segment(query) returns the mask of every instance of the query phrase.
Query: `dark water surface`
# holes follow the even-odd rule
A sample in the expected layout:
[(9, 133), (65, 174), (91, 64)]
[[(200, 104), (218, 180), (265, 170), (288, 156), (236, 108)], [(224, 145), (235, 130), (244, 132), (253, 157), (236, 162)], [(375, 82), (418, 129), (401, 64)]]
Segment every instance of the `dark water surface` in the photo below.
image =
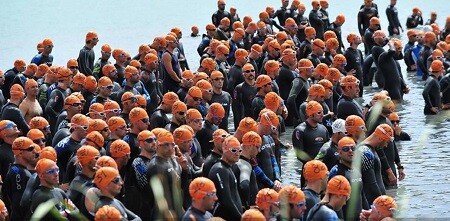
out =
[[(79, 50), (83, 47), (85, 32), (92, 30), (98, 31), (100, 41), (95, 50), (98, 59), (101, 44), (108, 43), (114, 48), (123, 48), (133, 56), (137, 54), (138, 46), (143, 43), (150, 43), (154, 37), (167, 34), (171, 27), (177, 26), (182, 29), (185, 37), (182, 39), (190, 66), (194, 68), (198, 67), (199, 58), (195, 50), (201, 39), (189, 37), (191, 25), (198, 25), (202, 34), (206, 23), (211, 22), (211, 15), (216, 9), (216, 0), (177, 0), (154, 1), (148, 0), (126, 1), (108, 1), (104, 0), (90, 1), (84, 0), (72, 1), (46, 0), (38, 1), (17, 0), (13, 1), (3, 1), (0, 10), (0, 70), (6, 71), (11, 68), (15, 59), (22, 58), (29, 62), (36, 52), (36, 44), (44, 38), (49, 37), (53, 39), (55, 46), (53, 52), (55, 65), (65, 65), (68, 58), (77, 58)], [(410, 94), (405, 95), (403, 104), (397, 107), (403, 129), (410, 134), (413, 141), (399, 143), (400, 155), (407, 175), (405, 180), (400, 182), (398, 189), (388, 191), (395, 197), (401, 209), (400, 218), (414, 218), (418, 220), (439, 218), (450, 221), (450, 173), (446, 172), (450, 168), (449, 125), (449, 113), (442, 113), (438, 116), (427, 117), (423, 116), (422, 81), (417, 80), (414, 74), (407, 74), (403, 65), (403, 74), (407, 83), (411, 88)], [(450, 5), (448, 0), (410, 0), (408, 1), (398, 1), (398, 6), (400, 21), (404, 24), (413, 7), (418, 6), (422, 9), (425, 22), (432, 10), (438, 13), (438, 24), (444, 25), (446, 16), (450, 13)], [(357, 32), (356, 14), (363, 0), (330, 1), (329, 13), (331, 20), (339, 13), (346, 15), (346, 22), (343, 26), (343, 37), (350, 32)], [(228, 0), (227, 9), (232, 5), (236, 7), (241, 18), (248, 14), (256, 20), (259, 13), (268, 5), (272, 5), (276, 9), (281, 5), (279, 0), (244, 1)], [(299, 163), (290, 150), (282, 160), (284, 183), (299, 184)], [(383, 30), (387, 32), (387, 24), (385, 12), (389, 0), (377, 1)], [(363, 99), (366, 103), (376, 90), (366, 88)], [(283, 141), (291, 143), (292, 127), (283, 136)], [(311, 9), (309, 0), (303, 2), (307, 8), (307, 15)], [(405, 43), (406, 36), (400, 37)]]

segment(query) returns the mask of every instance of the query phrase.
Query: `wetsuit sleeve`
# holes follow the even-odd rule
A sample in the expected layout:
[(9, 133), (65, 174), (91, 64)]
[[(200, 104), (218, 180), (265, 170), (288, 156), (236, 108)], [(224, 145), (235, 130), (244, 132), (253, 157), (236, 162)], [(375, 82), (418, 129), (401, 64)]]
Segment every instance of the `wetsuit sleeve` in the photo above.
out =
[(38, 65), (39, 64), (41, 59), (41, 55), (37, 55), (33, 57), (31, 61), (31, 63), (37, 64)]
[(277, 180), (281, 181), (281, 176), (280, 167), (278, 165), (275, 155), (272, 155), (271, 158), (272, 168), (273, 166), (274, 172), (275, 180)]
[(26, 135), (28, 133), (29, 129), (29, 127), (23, 116), (23, 114), (21, 113), (19, 108), (14, 108), (6, 108), (4, 109), (2, 114), (2, 118), (5, 119), (12, 121), (16, 124), (18, 129), (22, 132), (23, 135)]
[(261, 103), (262, 99), (253, 99), (251, 106), (252, 106), (253, 119), (257, 119), (261, 110), (264, 109), (265, 106), (263, 102), (262, 101)]
[(410, 135), (407, 133), (403, 131), (402, 131), (400, 135), (401, 136), (396, 137), (396, 140), (405, 141), (410, 141), (411, 139)]
[(298, 95), (298, 94), (302, 89), (304, 86), (300, 79), (295, 79), (292, 84), (291, 91), (290, 89), (289, 95), (287, 100), (287, 104), (290, 109), (294, 111), (294, 113), (292, 113), (295, 117), (295, 118), (299, 119), (298, 106), (296, 103), (296, 99)]
[(58, 97), (57, 101), (55, 103), (55, 97), (57, 97), (56, 89), (50, 94), (49, 99), (45, 108), (45, 113), (50, 117), (56, 118), (59, 113), (55, 110), (55, 108), (57, 104), (58, 100), (60, 102), (65, 102), (63, 101), (62, 101), (63, 97)]
[(358, 14), (357, 23), (358, 21), (358, 31), (359, 29), (360, 36), (364, 36), (364, 33), (365, 31), (363, 27), (363, 22), (362, 24), (363, 20), (363, 13), (360, 11)]
[(434, 81), (428, 81), (425, 85), (425, 86), (422, 93), (423, 98), (425, 102), (426, 105), (427, 103), (429, 107), (433, 107), (430, 96), (430, 93), (433, 86)]
[(391, 25), (394, 29), (395, 25), (394, 18), (394, 13), (392, 9), (392, 7), (391, 9), (388, 5), (388, 8), (386, 10), (386, 14), (389, 24), (390, 27)]
[(205, 36), (204, 36), (197, 49), (197, 51), (200, 57), (204, 54), (204, 51), (207, 46), (209, 46), (210, 40), (210, 39)]
[(121, 206), (124, 210), (127, 216), (128, 220), (135, 221), (141, 221), (142, 219), (134, 213), (125, 207), (122, 202), (119, 201), (119, 202)]
[(231, 193), (230, 185), (229, 184), (230, 182), (228, 174), (223, 170), (222, 171), (216, 170), (218, 171), (214, 174), (213, 175), (210, 171), (209, 178), (216, 182), (215, 183), (220, 185), (216, 186), (218, 192), (221, 197), (220, 199), (220, 203), (224, 210), (230, 213), (230, 217), (241, 217), (241, 215), (240, 208), (238, 208), (232, 198)]
[(303, 141), (304, 131), (301, 130), (296, 128), (293, 132), (292, 137), (293, 146), (294, 146), (296, 154), (298, 160), (304, 163), (308, 160), (304, 158), (307, 156), (305, 156), (306, 152), (303, 150), (305, 149)]
[(244, 110), (242, 102), (242, 93), (240, 85), (238, 85), (234, 90), (233, 94), (232, 107), (234, 117), (235, 129), (237, 128), (241, 119), (243, 119)]
[(379, 157), (381, 164), (381, 168), (384, 172), (385, 171), (389, 169), (391, 169), (384, 151), (382, 148), (376, 148), (376, 151)]
[(251, 162), (253, 170), (255, 173), (256, 178), (258, 182), (266, 184), (268, 186), (272, 187), (274, 186), (274, 182), (268, 177), (267, 176), (261, 168), (260, 166), (259, 168), (257, 161), (254, 159), (252, 159)]
[(248, 205), (249, 199), (250, 183), (250, 179), (249, 179), (251, 175), (251, 167), (244, 166), (240, 166), (242, 167), (239, 167), (239, 190), (244, 194), (240, 194), (242, 204), (243, 203), (244, 208), (249, 208), (250, 205)]
[(238, 77), (241, 73), (239, 73), (235, 68), (231, 68), (233, 69), (230, 69), (228, 83), (228, 87), (226, 91), (230, 93), (232, 93), (235, 89), (236, 88), (232, 88), (236, 86), (236, 82)]
[(90, 64), (89, 59), (89, 51), (84, 48), (82, 50), (81, 48), (78, 59), (79, 66), (79, 70), (81, 73), (85, 73), (87, 75), (92, 75), (92, 71), (89, 67)]
[(366, 197), (370, 205), (378, 196), (382, 195), (381, 190), (380, 190), (376, 181), (376, 178), (374, 168), (374, 156), (371, 152), (367, 151), (365, 151), (362, 155), (362, 171), (363, 189)]
[(276, 27), (279, 31), (285, 31), (285, 28), (284, 28), (278, 24), (275, 20), (271, 19), (271, 24)]
[[(393, 143), (394, 147), (394, 161), (397, 165), (401, 162), (399, 154), (398, 148), (395, 142)], [(395, 170), (395, 168), (392, 168), (392, 170)]]

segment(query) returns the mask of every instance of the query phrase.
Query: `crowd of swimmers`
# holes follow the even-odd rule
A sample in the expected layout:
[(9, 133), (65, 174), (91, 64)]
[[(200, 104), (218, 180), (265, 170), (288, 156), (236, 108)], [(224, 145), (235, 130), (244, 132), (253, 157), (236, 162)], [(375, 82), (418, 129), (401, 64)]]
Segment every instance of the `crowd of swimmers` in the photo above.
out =
[[(155, 220), (159, 219), (210, 220), (394, 220), (398, 207), (394, 199), (386, 194), (386, 189), (394, 188), (406, 177), (396, 142), (410, 140), (410, 136), (402, 130), (395, 106), (410, 89), (404, 80), (399, 60), (404, 60), (408, 72), (416, 72), (425, 82), (423, 96), (425, 103), (424, 114), (436, 114), (450, 106), (450, 76), (444, 75), (450, 64), (450, 16), (442, 29), (436, 24), (437, 14), (433, 11), (423, 31), (415, 28), (423, 24), (422, 11), (415, 6), (405, 25), (408, 42), (405, 47), (396, 36), (404, 31), (398, 17), (395, 0), (391, 0), (386, 12), (390, 39), (381, 28), (378, 6), (370, 0), (365, 0), (358, 13), (358, 33), (350, 33), (342, 38), (341, 27), (346, 20), (343, 14), (330, 18), (327, 0), (313, 0), (309, 6), (297, 0), (282, 0), (280, 9), (267, 6), (256, 19), (246, 15), (241, 21), (234, 6), (227, 12), (224, 0), (217, 0), (218, 9), (212, 16), (212, 22), (206, 25), (197, 50), (200, 57), (200, 67), (196, 70), (190, 70), (181, 41), (183, 32), (176, 26), (167, 35), (156, 37), (152, 43), (139, 45), (137, 55), (132, 56), (125, 50), (102, 44), (101, 55), (97, 60), (93, 49), (100, 41), (97, 32), (88, 32), (78, 58), (69, 59), (66, 65), (53, 65), (53, 41), (48, 37), (37, 45), (38, 54), (28, 64), (22, 59), (15, 60), (13, 68), (0, 73), (0, 103), (1, 109), (0, 132), (0, 167), (1, 183), (0, 220)], [(284, 150), (293, 148), (302, 166), (301, 180), (295, 185), (289, 185), (281, 179), (288, 174), (281, 164)], [(379, 90), (363, 108), (358, 102), (366, 86), (372, 85), (374, 78)], [(293, 126), (292, 145), (279, 137), (289, 126)], [(193, 25), (191, 37), (199, 37), (199, 28)], [(305, 15), (307, 6), (311, 8), (309, 15)], [(364, 51), (357, 48), (364, 42)]]

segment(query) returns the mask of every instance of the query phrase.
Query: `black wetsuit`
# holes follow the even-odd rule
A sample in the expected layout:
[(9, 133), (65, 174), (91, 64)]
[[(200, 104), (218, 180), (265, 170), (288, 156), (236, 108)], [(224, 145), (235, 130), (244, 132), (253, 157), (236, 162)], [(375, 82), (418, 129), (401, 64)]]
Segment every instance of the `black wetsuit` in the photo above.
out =
[(309, 21), (311, 26), (315, 29), (316, 33), (316, 38), (323, 39), (324, 29), (324, 22), (322, 19), (322, 15), (323, 17), (321, 10), (311, 10), (310, 14), (309, 15)]
[(20, 202), (28, 181), (32, 175), (30, 171), (23, 166), (18, 164), (11, 164), (11, 165), (5, 178), (3, 178), (2, 194), (3, 200), (9, 213), (10, 220), (23, 220), (24, 216), (26, 215), (26, 211), (20, 206)]
[(440, 86), (440, 90), (442, 94), (442, 104), (446, 104), (450, 103), (450, 74), (446, 74), (439, 82)]
[(407, 67), (407, 72), (412, 71), (412, 70), (411, 66), (415, 64), (415, 63), (412, 56), (412, 49), (414, 48), (415, 44), (415, 42), (409, 42), (405, 44), (404, 47), (403, 54), (404, 52), (404, 61)]
[[(400, 28), (402, 28), (398, 16), (398, 11), (396, 7), (391, 5), (389, 5), (386, 10), (386, 14), (389, 23), (388, 28), (389, 35), (398, 34), (396, 35), (400, 34)], [(397, 32), (394, 32), (394, 28), (398, 29), (397, 30)]]
[(432, 54), (433, 48), (430, 47), (424, 44), (419, 54), (419, 59), (417, 62), (417, 67), (418, 65), (423, 72), (422, 79), (422, 80), (426, 80), (430, 74), (428, 69), (427, 66), (427, 60)]
[[(165, 198), (167, 202), (168, 209), (178, 211), (182, 206), (182, 200), (175, 201), (173, 196), (177, 195), (182, 196), (182, 190), (187, 190), (189, 183), (187, 183), (188, 179), (189, 179), (187, 170), (182, 170), (181, 166), (178, 164), (174, 158), (166, 159), (156, 155), (150, 161), (148, 165), (147, 176), (147, 180), (150, 180), (154, 176), (158, 177), (162, 183), (163, 193)], [(144, 192), (144, 196), (148, 196), (148, 202), (151, 203), (150, 208), (154, 208), (155, 207), (154, 203), (155, 198), (148, 182)], [(155, 208), (154, 211), (148, 211), (148, 214), (153, 214), (150, 215), (151, 219), (161, 218), (158, 210)], [(181, 183), (181, 188), (172, 189), (175, 187), (175, 183), (179, 182)], [(179, 193), (175, 193), (176, 190)]]
[[(56, 124), (57, 116), (63, 111), (64, 101), (65, 99), (68, 95), (67, 90), (65, 90), (59, 87), (56, 87), (50, 94), (47, 105), (46, 106), (44, 111), (47, 115), (49, 124), (52, 132), (52, 134), (56, 133)], [(56, 97), (58, 97), (56, 101), (55, 100)]]
[(85, 46), (80, 50), (78, 59), (77, 59), (80, 72), (85, 74), (87, 76), (93, 75), (94, 66), (95, 58), (95, 54), (92, 48), (90, 48), (86, 46)]
[(354, 75), (356, 77), (357, 77), (360, 82), (359, 86), (360, 90), (359, 95), (361, 98), (363, 94), (363, 84), (364, 86), (363, 80), (364, 80), (362, 67), (363, 63), (363, 56), (362, 52), (358, 49), (354, 49), (350, 47), (345, 51), (344, 56), (345, 56), (347, 61), (347, 66), (346, 64), (345, 69), (348, 73), (351, 69), (356, 71)]
[(210, 170), (214, 164), (220, 161), (221, 157), (221, 155), (213, 151), (211, 151), (207, 158), (204, 160), (203, 169), (203, 176), (208, 177)]
[(221, 29), (223, 28), (218, 27), (216, 31), (217, 31), (217, 35), (218, 39), (216, 40), (223, 41), (221, 40), (228, 41), (230, 37), (230, 32), (229, 28), (228, 30)]
[(443, 39), (447, 39), (446, 38), (450, 33), (450, 28), (446, 29), (444, 28), (441, 32), (441, 34), (440, 39), (445, 40)]
[(258, 119), (260, 111), (265, 108), (264, 97), (265, 96), (257, 95), (256, 95), (251, 103), (252, 110), (252, 114), (253, 113), (251, 117), (254, 119)]
[(318, 153), (315, 158), (316, 160), (320, 160), (321, 161), (327, 166), (328, 170), (329, 170), (339, 162), (339, 157), (337, 149), (337, 143), (335, 143), (330, 140), (324, 144), (323, 145), (320, 149)]
[(379, 69), (383, 75), (384, 81), (384, 85), (383, 89), (388, 91), (390, 97), (394, 100), (402, 100), (403, 96), (403, 91), (406, 87), (406, 85), (402, 78), (397, 66), (396, 60), (402, 59), (402, 56), (395, 55), (395, 51), (389, 50), (382, 53), (379, 58)]
[(150, 125), (149, 127), (151, 130), (155, 128), (164, 128), (168, 123), (169, 125), (170, 121), (168, 117), (166, 112), (165, 112), (161, 109), (156, 109), (152, 114), (150, 117)]
[[(335, 166), (329, 169), (330, 173), (329, 174), (329, 179), (330, 179), (337, 175), (341, 175), (345, 177), (349, 182), (351, 184), (352, 190), (350, 197), (350, 199), (347, 203), (342, 209), (344, 220), (349, 220), (360, 221), (359, 217), (361, 209), (369, 209), (368, 205), (365, 198), (363, 190), (361, 174), (357, 171), (353, 171), (352, 168), (348, 167), (342, 163), (338, 162)], [(353, 176), (353, 173), (355, 173), (358, 172), (356, 176)]]
[[(364, 36), (364, 34), (367, 28), (369, 27), (370, 23), (370, 19), (373, 17), (379, 17), (378, 15), (378, 11), (377, 9), (373, 7), (367, 8), (363, 7), (358, 13), (358, 28), (360, 36)], [(365, 43), (364, 45), (365, 47), (365, 53), (367, 56), (370, 52), (370, 51)]]
[(289, 67), (283, 63), (280, 69), (279, 75), (276, 79), (276, 81), (279, 86), (279, 93), (281, 98), (286, 101), (287, 100), (289, 96), (289, 92), (291, 91), (292, 83), (297, 76), (298, 78), (298, 73), (293, 70), (289, 69)]
[(25, 191), (23, 192), (22, 197), (20, 201), (20, 207), (24, 209), (28, 213), (25, 215), (25, 219), (30, 219), (32, 214), (31, 213), (31, 206), (33, 193), (38, 189), (40, 184), (40, 180), (37, 173), (34, 173), (28, 180)]
[(440, 85), (438, 80), (434, 75), (430, 75), (427, 80), (426, 80), (424, 89), (422, 93), (423, 98), (425, 102), (424, 110), (424, 114), (427, 115), (433, 115), (438, 114), (430, 110), (433, 107), (440, 108), (441, 106), (441, 99), (440, 92), (441, 90)]
[(337, 105), (337, 107), (336, 114), (337, 118), (343, 119), (345, 120), (348, 116), (352, 115), (356, 115), (361, 117), (362, 118), (363, 118), (362, 109), (358, 103), (355, 100), (344, 95), (342, 95)]
[(406, 26), (408, 29), (415, 28), (419, 25), (423, 25), (423, 19), (421, 15), (417, 16), (410, 15), (410, 17), (409, 15), (406, 22)]
[(376, 68), (372, 54), (369, 54), (369, 55), (365, 57), (363, 64), (363, 86), (368, 86), (372, 84), (375, 72), (376, 72)]
[(203, 163), (203, 156), (201, 147), (199, 142), (195, 134), (193, 138), (193, 145), (192, 143), (190, 155), (193, 161), (196, 166), (201, 167)]
[(275, 11), (275, 12), (272, 18), (278, 18), (279, 23), (281, 26), (285, 26), (285, 21), (287, 18), (285, 17), (285, 13), (287, 9), (288, 8), (281, 6), (283, 7), (281, 7)]
[[(66, 209), (64, 205), (65, 200), (69, 199), (64, 191), (58, 188), (50, 188), (42, 186), (39, 186), (39, 187), (34, 193), (32, 197), (31, 211), (33, 212), (42, 204), (49, 201), (49, 200), (53, 200), (57, 202), (54, 206), (54, 207), (58, 212), (63, 211)], [(58, 213), (57, 213), (47, 212), (43, 218), (42, 216), (42, 220), (58, 220), (65, 219)], [(75, 216), (68, 214), (66, 215), (68, 215), (67, 219), (70, 220), (75, 220)], [(75, 211), (70, 211), (74, 213), (75, 213), (79, 212), (77, 208)]]
[(314, 205), (308, 213), (308, 217), (307, 217), (306, 221), (321, 220), (340, 220), (336, 211), (328, 204), (319, 203), (315, 205)]
[(323, 22), (323, 30), (328, 30), (328, 29), (330, 25), (329, 13), (325, 10), (325, 9), (321, 8), (319, 10), (321, 13), (322, 14), (321, 19)]
[(230, 115), (230, 111), (231, 107), (232, 99), (231, 95), (227, 92), (223, 90), (221, 94), (216, 94), (214, 91), (212, 97), (209, 103), (211, 104), (214, 103), (219, 103), (225, 109), (225, 113), (224, 117), (221, 122), (219, 126), (220, 129), (225, 129), (223, 130), (228, 131), (228, 119)]
[(224, 18), (226, 17), (231, 20), (232, 19), (230, 14), (229, 12), (225, 10), (221, 11), (222, 10), (217, 10), (212, 16), (212, 22), (217, 28), (220, 24), (220, 21)]
[(13, 103), (9, 102), (2, 107), (1, 113), (1, 119), (4, 120), (9, 120), (13, 122), (17, 125), (17, 129), (21, 131), (23, 135), (27, 134), (29, 130), (29, 127), (22, 113), (17, 105)]
[(75, 140), (70, 137), (67, 137), (62, 140), (55, 146), (55, 150), (57, 154), (57, 158), (58, 158), (57, 164), (60, 169), (60, 175), (59, 177), (61, 181), (64, 179), (66, 173), (66, 169), (69, 161), (71, 157), (78, 149), (81, 145), (81, 143), (80, 142)]
[(366, 144), (359, 147), (357, 151), (361, 152), (362, 159), (361, 166), (361, 171), (363, 186), (364, 193), (366, 197), (368, 204), (372, 205), (373, 201), (379, 196), (385, 194), (385, 189), (382, 178), (381, 171), (381, 165), (380, 160), (377, 153), (374, 148)]
[(81, 173), (82, 174), (79, 174), (71, 181), (69, 189), (67, 193), (68, 198), (72, 201), (77, 208), (84, 214), (87, 214), (88, 212), (85, 205), (85, 198), (86, 192), (89, 188), (93, 187), (93, 179), (88, 177)]
[(306, 56), (312, 52), (312, 46), (311, 41), (310, 41), (307, 39), (305, 39), (301, 44), (298, 50), (297, 56), (297, 60), (299, 60), (308, 57)]
[(202, 57), (202, 56), (205, 52), (205, 50), (209, 45), (212, 38), (210, 36), (203, 34), (201, 42), (197, 48), (197, 51), (200, 57)]
[(240, 160), (236, 164), (231, 167), (235, 175), (238, 180), (238, 189), (242, 204), (245, 209), (249, 209), (251, 205), (255, 205), (256, 197), (259, 190), (256, 180), (256, 177), (251, 164), (250, 159), (240, 155)]
[(102, 207), (106, 205), (112, 206), (113, 207), (117, 209), (120, 213), (123, 219), (127, 220), (140, 221), (141, 219), (140, 217), (135, 214), (131, 211), (126, 208), (122, 202), (117, 199), (113, 198), (105, 197), (106, 196), (101, 196), (99, 200), (96, 204), (95, 207), (95, 211), (97, 211)]
[(24, 73), (21, 73), (17, 74), (13, 80), (12, 85), (17, 84), (18, 84), (24, 88), (25, 88), (25, 84), (28, 79), (33, 79), (33, 76), (25, 75)]
[[(308, 92), (310, 85), (309, 81), (306, 79), (301, 78), (303, 77), (297, 77), (292, 81), (292, 86), (287, 99), (287, 106), (289, 114), (293, 116), (292, 121), (292, 125), (296, 125), (298, 120), (300, 119), (300, 115), (298, 111), (298, 109), (299, 105), (305, 101), (308, 96)], [(287, 126), (289, 122), (286, 119), (286, 121)]]
[(299, 151), (303, 151), (307, 154), (307, 158), (304, 158), (297, 155), (297, 159), (304, 163), (305, 163), (315, 158), (321, 148), (325, 143), (329, 141), (329, 136), (328, 131), (325, 126), (319, 123), (316, 127), (312, 127), (306, 120), (295, 128), (292, 134), (292, 143), (295, 149)]
[(254, 171), (256, 176), (259, 189), (268, 188), (273, 188), (274, 182), (277, 180), (281, 181), (281, 175), (280, 168), (277, 161), (274, 148), (275, 148), (275, 143), (272, 137), (263, 134), (262, 139), (261, 151), (256, 155), (256, 161), (257, 165), (253, 162)]
[(332, 22), (327, 29), (332, 31), (336, 34), (338, 42), (339, 42), (339, 48), (337, 49), (337, 53), (341, 54), (345, 48), (344, 44), (342, 40), (342, 35), (341, 26), (337, 25), (336, 23)]
[(257, 90), (255, 86), (251, 86), (246, 82), (242, 82), (241, 84), (237, 85), (235, 89), (234, 88), (232, 108), (234, 117), (234, 125), (235, 129), (238, 127), (240, 120), (244, 118), (245, 117), (249, 117), (253, 116), (251, 105), (245, 105), (247, 104), (251, 104), (252, 101), (256, 95)]
[(182, 219), (180, 220), (185, 221), (190, 221), (194, 220), (199, 221), (205, 221), (211, 219), (209, 218), (213, 218), (213, 216), (209, 211), (203, 212), (193, 207), (189, 207), (183, 215)]
[(371, 50), (373, 61), (375, 64), (377, 68), (376, 72), (375, 73), (375, 81), (376, 81), (379, 88), (383, 88), (384, 86), (384, 79), (383, 74), (380, 68), (379, 62), (379, 58), (381, 54), (385, 52), (385, 51), (382, 46), (376, 45)]
[[(297, 25), (301, 24), (302, 25), (309, 25), (309, 20), (306, 16), (298, 14), (294, 20), (295, 20)], [(306, 36), (304, 32), (304, 28), (302, 29), (299, 28), (296, 34), (297, 37), (300, 42), (303, 42), (305, 40)], [(299, 45), (296, 46), (299, 47)]]
[(207, 120), (205, 120), (202, 126), (201, 130), (200, 130), (196, 133), (196, 137), (198, 140), (200, 144), (202, 151), (202, 157), (205, 158), (207, 157), (214, 146), (214, 143), (210, 142), (213, 138), (213, 134), (218, 128), (218, 126)]
[[(244, 79), (242, 67), (236, 64), (230, 68), (230, 69), (228, 73), (228, 88), (226, 88), (226, 90), (228, 93), (232, 94), (236, 86), (241, 83), (244, 82), (245, 79)], [(225, 90), (225, 87), (223, 87), (224, 88)]]
[(320, 193), (316, 193), (315, 191), (310, 189), (305, 188), (303, 189), (302, 189), (305, 195), (305, 198), (306, 210), (304, 211), (302, 220), (306, 220), (307, 217), (309, 212), (314, 206), (315, 205), (319, 203), (321, 198)]
[(223, 90), (227, 90), (228, 89), (229, 81), (229, 71), (231, 68), (231, 67), (227, 61), (221, 61), (215, 60), (216, 62), (216, 69), (222, 73), (223, 74), (224, 80), (222, 87)]
[(11, 68), (13, 69), (10, 69), (5, 72), (4, 73), (4, 79), (5, 79), (4, 83), (1, 87), (1, 89), (6, 100), (10, 99), (10, 89), (13, 84), (12, 84), (15, 77), (17, 75), (20, 73), (16, 68)]
[(214, 215), (222, 218), (226, 220), (240, 220), (242, 215), (243, 211), (242, 203), (240, 198), (237, 184), (237, 180), (229, 164), (222, 160), (212, 167), (207, 177), (214, 182), (217, 192), (218, 200), (214, 210)]
[[(145, 87), (145, 88), (149, 94), (151, 101), (152, 102), (147, 103), (147, 112), (150, 113), (154, 112), (159, 104), (158, 103), (158, 97), (161, 101), (163, 96), (161, 91), (158, 85), (157, 75), (157, 71), (150, 72), (145, 70), (144, 71), (142, 71), (148, 74), (149, 74), (149, 78), (147, 82), (143, 82)], [(181, 97), (180, 100), (182, 100)]]
[(321, 63), (321, 59), (319, 58), (322, 58), (312, 53), (310, 53), (307, 57), (307, 59), (311, 61), (314, 67), (318, 67), (316, 66)]
[(12, 146), (10, 144), (6, 143), (3, 141), (1, 141), (0, 148), (0, 174), (3, 179), (7, 175), (10, 165), (14, 163), (15, 157), (14, 159), (14, 154), (12, 150)]
[(141, 155), (133, 160), (131, 169), (129, 173), (127, 173), (128, 176), (126, 180), (126, 192), (125, 197), (123, 202), (127, 209), (128, 209), (135, 213), (144, 220), (150, 220), (149, 213), (153, 209), (149, 206), (154, 204), (152, 202), (148, 202), (148, 200), (142, 193), (144, 192), (145, 188), (149, 181), (147, 175), (147, 170), (150, 164), (151, 159)]
[(372, 30), (370, 27), (366, 29), (364, 33), (364, 43), (367, 48), (366, 55), (370, 54), (373, 47), (376, 45), (374, 41), (373, 36), (374, 32), (378, 30)]

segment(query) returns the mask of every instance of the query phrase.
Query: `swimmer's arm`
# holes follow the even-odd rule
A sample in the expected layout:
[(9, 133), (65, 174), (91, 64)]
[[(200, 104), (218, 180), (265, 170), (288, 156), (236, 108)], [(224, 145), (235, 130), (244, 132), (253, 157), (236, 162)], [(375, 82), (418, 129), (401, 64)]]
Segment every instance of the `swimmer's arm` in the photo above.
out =
[(28, 105), (22, 102), (19, 106), (20, 111), (24, 117), (25, 116), (26, 116), (29, 110)]

